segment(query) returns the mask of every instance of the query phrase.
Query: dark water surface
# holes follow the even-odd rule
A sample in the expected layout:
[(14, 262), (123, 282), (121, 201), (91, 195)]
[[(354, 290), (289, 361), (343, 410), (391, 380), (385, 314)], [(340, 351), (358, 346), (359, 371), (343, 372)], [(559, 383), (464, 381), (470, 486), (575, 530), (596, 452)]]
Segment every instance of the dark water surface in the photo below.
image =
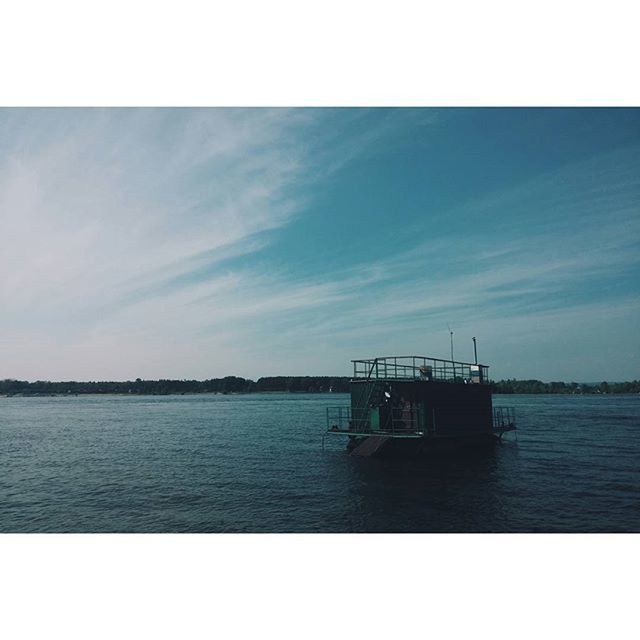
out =
[(346, 395), (255, 394), (232, 396), (101, 397), (0, 398), (0, 532), (527, 532), (640, 531), (640, 396), (496, 396), (494, 404), (515, 405), (519, 424), (518, 437), (487, 451), (400, 461), (348, 458), (341, 437), (328, 436), (324, 452), (321, 448), (325, 406), (349, 403)]

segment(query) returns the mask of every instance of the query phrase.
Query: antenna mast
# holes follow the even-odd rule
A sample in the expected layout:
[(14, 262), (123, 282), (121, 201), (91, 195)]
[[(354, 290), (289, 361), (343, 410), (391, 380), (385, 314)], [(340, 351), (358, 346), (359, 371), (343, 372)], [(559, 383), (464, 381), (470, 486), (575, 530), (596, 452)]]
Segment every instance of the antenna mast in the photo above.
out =
[(454, 333), (451, 329), (449, 325), (447, 325), (448, 329), (450, 333), (451, 354), (451, 361), (454, 362), (454, 354), (453, 337), (453, 333)]

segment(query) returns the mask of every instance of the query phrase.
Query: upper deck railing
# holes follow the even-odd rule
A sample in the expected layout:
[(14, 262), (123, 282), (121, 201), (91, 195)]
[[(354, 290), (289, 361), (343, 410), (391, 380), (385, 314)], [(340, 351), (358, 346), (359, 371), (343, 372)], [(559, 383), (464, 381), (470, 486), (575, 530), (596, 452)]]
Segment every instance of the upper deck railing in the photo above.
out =
[(352, 361), (354, 366), (354, 379), (414, 380), (431, 380), (464, 383), (474, 383), (487, 384), (489, 380), (488, 375), (488, 366), (421, 356), (390, 356)]

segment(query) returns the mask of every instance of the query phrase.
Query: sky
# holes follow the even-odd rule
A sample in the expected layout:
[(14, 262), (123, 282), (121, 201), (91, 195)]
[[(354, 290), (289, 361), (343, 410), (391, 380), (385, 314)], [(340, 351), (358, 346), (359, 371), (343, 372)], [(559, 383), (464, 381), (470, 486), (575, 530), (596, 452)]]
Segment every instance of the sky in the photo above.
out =
[(389, 355), (450, 356), (449, 325), (453, 331), (456, 360), (473, 361), (472, 336), (477, 338), (479, 361), (490, 366), (491, 377), (575, 381), (620, 381), (640, 378), (640, 109), (535, 108), (263, 109), (0, 109), (0, 379), (53, 380), (200, 379), (236, 375), (254, 379), (268, 375), (350, 375), (350, 359)]

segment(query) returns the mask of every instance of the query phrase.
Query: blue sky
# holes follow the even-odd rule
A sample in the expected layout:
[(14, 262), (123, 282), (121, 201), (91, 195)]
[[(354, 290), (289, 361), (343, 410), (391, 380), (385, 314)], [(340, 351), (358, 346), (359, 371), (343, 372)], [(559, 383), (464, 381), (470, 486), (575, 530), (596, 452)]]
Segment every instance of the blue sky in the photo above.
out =
[(0, 109), (0, 376), (27, 379), (207, 378), (233, 374), (255, 379), (261, 375), (350, 374), (350, 358), (410, 353), (449, 357), (448, 323), (454, 331), (456, 358), (472, 359), (472, 335), (477, 337), (480, 360), (490, 365), (492, 376), (575, 381), (625, 380), (640, 376), (640, 109), (418, 109)]

